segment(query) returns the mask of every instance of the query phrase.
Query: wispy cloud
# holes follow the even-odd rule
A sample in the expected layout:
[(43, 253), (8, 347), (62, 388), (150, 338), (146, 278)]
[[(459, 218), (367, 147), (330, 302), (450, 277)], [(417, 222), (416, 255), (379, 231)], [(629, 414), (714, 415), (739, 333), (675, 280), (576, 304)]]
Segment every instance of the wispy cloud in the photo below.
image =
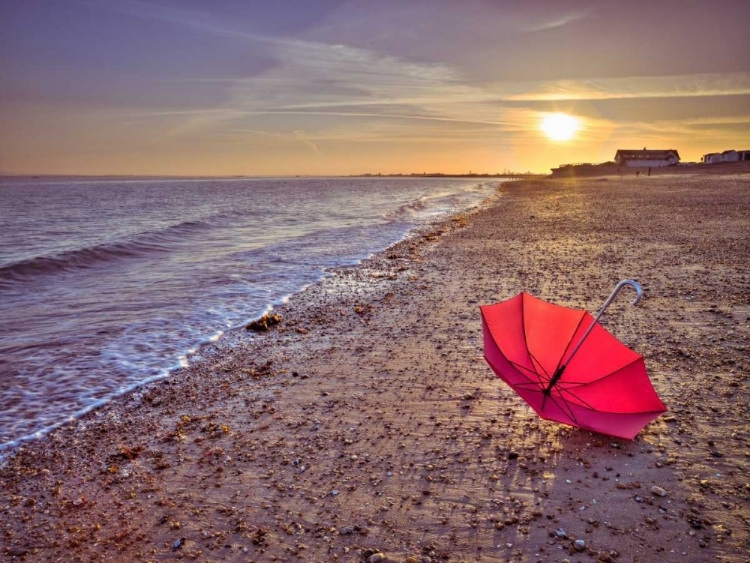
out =
[(528, 86), (528, 90), (508, 94), (504, 99), (511, 101), (550, 101), (661, 98), (721, 96), (750, 94), (750, 72), (644, 77), (630, 77), (593, 80), (574, 80), (547, 82)]
[(307, 136), (303, 130), (295, 130), (293, 133), (296, 139), (300, 142), (305, 146), (312, 150), (316, 155), (322, 155), (316, 144)]
[[(275, 62), (274, 66), (257, 76), (246, 78), (207, 79), (213, 82), (224, 83), (229, 100), (220, 107), (184, 114), (189, 121), (172, 131), (181, 133), (193, 130), (202, 124), (208, 126), (239, 116), (277, 114), (298, 115), (328, 115), (395, 119), (482, 122), (500, 126), (498, 120), (478, 117), (475, 112), (446, 111), (445, 105), (490, 102), (498, 97), (494, 94), (471, 86), (451, 67), (438, 63), (418, 63), (356, 47), (291, 38), (269, 37), (247, 32), (229, 23), (217, 21), (209, 15), (196, 11), (148, 4), (139, 0), (127, 0), (114, 4), (89, 1), (87, 3), (133, 16), (164, 21), (199, 31), (246, 41), (249, 47), (263, 49)], [(356, 107), (369, 107), (370, 111), (351, 111)], [(181, 114), (168, 112), (160, 115), (176, 116)], [(207, 80), (196, 76), (195, 81)]]
[(693, 135), (698, 131), (706, 132), (708, 131), (725, 132), (728, 127), (736, 126), (743, 127), (750, 125), (750, 115), (740, 116), (720, 118), (696, 118), (685, 120), (659, 120), (652, 122), (646, 122), (638, 121), (622, 124), (621, 127), (626, 128), (630, 128), (662, 134), (680, 135), (689, 136)]
[(589, 16), (594, 11), (594, 7), (592, 6), (585, 9), (576, 11), (571, 13), (558, 16), (550, 20), (547, 20), (527, 27), (522, 31), (529, 32), (538, 32), (558, 28), (583, 19)]
[(254, 129), (232, 129), (220, 132), (220, 136), (224, 138), (224, 143), (243, 144), (247, 144), (250, 139), (261, 137), (265, 145), (268, 141), (277, 142), (282, 145), (299, 145), (304, 146), (317, 155), (322, 156), (322, 153), (315, 142), (317, 139), (306, 134), (305, 130), (295, 130), (291, 133), (283, 133)]
[[(275, 63), (259, 74), (245, 78), (193, 78), (225, 84), (226, 101), (219, 106), (188, 112), (148, 112), (130, 115), (131, 117), (158, 116), (168, 120), (167, 135), (181, 136), (245, 125), (255, 116), (279, 116), (279, 126), (287, 129), (276, 139), (301, 144), (316, 154), (321, 154), (314, 128), (332, 128), (331, 119), (348, 118), (363, 120), (413, 123), (411, 135), (418, 134), (418, 123), (444, 124), (458, 129), (467, 126), (501, 130), (507, 133), (531, 135), (538, 125), (538, 113), (512, 106), (548, 102), (742, 95), (750, 94), (750, 72), (535, 82), (505, 82), (481, 84), (465, 76), (456, 68), (446, 64), (418, 62), (352, 46), (284, 37), (266, 37), (243, 29), (240, 23), (221, 21), (203, 12), (151, 4), (138, 0), (124, 0), (115, 4), (86, 0), (90, 4), (133, 16), (164, 21), (194, 30), (236, 40), (239, 48), (261, 50)], [(589, 16), (594, 8), (590, 7), (525, 27), (525, 31), (541, 31), (569, 24)], [(300, 128), (298, 117), (321, 117), (319, 125)], [(591, 122), (590, 135), (596, 134), (598, 124)]]

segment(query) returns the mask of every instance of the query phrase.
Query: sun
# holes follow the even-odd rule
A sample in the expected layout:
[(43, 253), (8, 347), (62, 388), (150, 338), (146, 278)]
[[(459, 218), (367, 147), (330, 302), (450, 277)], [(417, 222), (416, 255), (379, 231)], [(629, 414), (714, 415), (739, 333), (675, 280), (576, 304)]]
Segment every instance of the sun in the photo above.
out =
[(571, 139), (581, 126), (579, 120), (572, 116), (562, 113), (554, 113), (546, 116), (542, 121), (540, 128), (550, 139), (557, 141), (566, 141)]

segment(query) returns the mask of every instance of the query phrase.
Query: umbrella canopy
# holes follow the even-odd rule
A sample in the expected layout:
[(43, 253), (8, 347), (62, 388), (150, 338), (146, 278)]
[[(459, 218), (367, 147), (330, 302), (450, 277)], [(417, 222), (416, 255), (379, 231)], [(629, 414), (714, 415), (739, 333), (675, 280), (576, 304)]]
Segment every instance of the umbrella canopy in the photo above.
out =
[(620, 438), (633, 439), (644, 426), (667, 410), (655, 391), (648, 376), (643, 358), (618, 340), (598, 323), (599, 318), (623, 285), (633, 285), (638, 291), (637, 303), (641, 295), (640, 287), (629, 279), (620, 283), (595, 318), (586, 311), (568, 308), (543, 301), (527, 293), (522, 293), (508, 300), (481, 308), (484, 337), (484, 357), (495, 373), (521, 396), (542, 418)]

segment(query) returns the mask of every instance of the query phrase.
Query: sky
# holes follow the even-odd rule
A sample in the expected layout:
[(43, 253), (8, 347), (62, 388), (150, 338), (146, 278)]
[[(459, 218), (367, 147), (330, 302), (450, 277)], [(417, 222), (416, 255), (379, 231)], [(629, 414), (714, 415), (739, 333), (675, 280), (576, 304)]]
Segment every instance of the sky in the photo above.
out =
[[(678, 149), (683, 161), (698, 161), (703, 153), (750, 148), (750, 8), (749, 0), (374, 0), (1, 0), (0, 5), (0, 174), (265, 175), (344, 175), (366, 173), (497, 173), (505, 170), (543, 172), (562, 163), (611, 161), (617, 149)], [(573, 116), (580, 126), (570, 140), (550, 139), (539, 126), (546, 117), (557, 112)]]

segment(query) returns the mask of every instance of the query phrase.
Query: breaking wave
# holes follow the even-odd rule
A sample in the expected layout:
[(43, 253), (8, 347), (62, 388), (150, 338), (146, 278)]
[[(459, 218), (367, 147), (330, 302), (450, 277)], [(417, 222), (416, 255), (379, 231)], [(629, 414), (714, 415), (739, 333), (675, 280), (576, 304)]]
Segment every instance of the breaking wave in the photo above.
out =
[(156, 231), (141, 233), (127, 240), (101, 244), (89, 247), (66, 251), (47, 256), (40, 256), (16, 262), (0, 267), (0, 285), (6, 285), (46, 275), (79, 269), (90, 268), (122, 259), (140, 257), (159, 252), (169, 252), (174, 244), (181, 241), (185, 236), (211, 227), (208, 223), (200, 221), (187, 221)]

